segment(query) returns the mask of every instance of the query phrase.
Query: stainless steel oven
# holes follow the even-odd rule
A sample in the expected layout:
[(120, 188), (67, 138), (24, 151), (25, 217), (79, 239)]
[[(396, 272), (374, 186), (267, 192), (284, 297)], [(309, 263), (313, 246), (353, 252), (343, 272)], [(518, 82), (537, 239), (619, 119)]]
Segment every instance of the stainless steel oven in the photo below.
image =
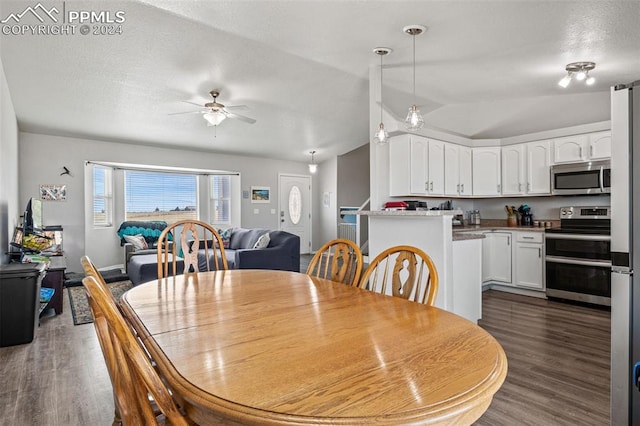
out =
[(556, 195), (597, 194), (610, 193), (611, 187), (611, 169), (610, 162), (605, 160), (579, 163), (555, 165), (551, 169), (552, 193)]
[(578, 207), (564, 207), (560, 209), (561, 227), (545, 230), (545, 242), (546, 292), (547, 296), (596, 304), (610, 306), (611, 290), (611, 263), (610, 208), (606, 206), (582, 206)]

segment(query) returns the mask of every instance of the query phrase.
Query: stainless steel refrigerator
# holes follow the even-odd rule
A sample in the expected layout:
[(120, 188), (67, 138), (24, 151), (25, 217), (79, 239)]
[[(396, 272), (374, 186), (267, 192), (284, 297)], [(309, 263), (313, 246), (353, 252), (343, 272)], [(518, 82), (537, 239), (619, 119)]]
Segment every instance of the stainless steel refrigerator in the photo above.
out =
[[(611, 89), (611, 126), (612, 132), (611, 189), (611, 251), (612, 263), (611, 286), (611, 425), (640, 425), (640, 392), (637, 386), (640, 373), (640, 80), (632, 83), (617, 85)], [(636, 265), (639, 272), (633, 271)]]

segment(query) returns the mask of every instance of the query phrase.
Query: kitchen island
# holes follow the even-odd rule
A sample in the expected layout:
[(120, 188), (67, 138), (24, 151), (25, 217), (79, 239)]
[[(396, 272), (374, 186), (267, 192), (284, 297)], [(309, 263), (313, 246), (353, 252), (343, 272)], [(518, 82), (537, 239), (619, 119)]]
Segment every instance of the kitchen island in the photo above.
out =
[(452, 231), (452, 218), (463, 213), (458, 210), (404, 210), (402, 211), (344, 211), (340, 214), (352, 214), (369, 216), (369, 257), (372, 259), (387, 248), (398, 245), (409, 245), (417, 247), (424, 251), (432, 258), (439, 275), (439, 287), (435, 305), (475, 322), (481, 317), (482, 259), (481, 234), (461, 234), (455, 236), (456, 241), (454, 250), (454, 235)]

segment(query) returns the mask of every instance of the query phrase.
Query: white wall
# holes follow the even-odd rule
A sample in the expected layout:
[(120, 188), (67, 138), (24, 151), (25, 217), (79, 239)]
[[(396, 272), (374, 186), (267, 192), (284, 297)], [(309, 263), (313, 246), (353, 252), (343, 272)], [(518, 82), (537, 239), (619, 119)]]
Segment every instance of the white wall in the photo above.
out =
[[(337, 238), (337, 225), (338, 221), (337, 208), (337, 193), (338, 189), (337, 182), (337, 157), (334, 157), (318, 165), (318, 172), (313, 179), (313, 193), (312, 211), (313, 231), (312, 250), (315, 251), (328, 241)], [(329, 199), (329, 206), (324, 205), (323, 198), (325, 193), (328, 193)]]
[[(242, 199), (242, 227), (279, 228), (278, 215), (270, 213), (271, 209), (278, 211), (278, 173), (308, 174), (306, 163), (219, 154), (215, 153), (163, 148), (141, 145), (45, 135), (21, 132), (19, 136), (19, 183), (20, 205), (25, 204), (29, 198), (38, 195), (39, 185), (46, 183), (67, 185), (67, 201), (43, 203), (44, 225), (62, 225), (64, 229), (64, 246), (69, 271), (81, 271), (79, 259), (85, 252), (85, 208), (84, 163), (88, 160), (143, 164), (148, 165), (237, 171), (241, 173), (242, 190), (249, 190), (251, 186), (267, 186), (271, 188), (271, 203), (252, 206), (249, 199)], [(121, 251), (115, 235), (119, 222), (105, 232), (113, 235), (116, 243), (105, 245), (104, 250), (112, 252), (117, 264), (121, 262)], [(64, 165), (72, 171), (73, 177), (59, 175)], [(259, 208), (259, 214), (253, 214), (254, 208)], [(109, 266), (98, 262), (98, 267)]]
[(13, 230), (19, 223), (19, 217), (24, 206), (19, 204), (18, 187), (18, 130), (16, 116), (2, 65), (0, 59), (0, 264), (6, 264), (9, 260), (5, 253), (9, 247), (9, 242), (13, 234)]

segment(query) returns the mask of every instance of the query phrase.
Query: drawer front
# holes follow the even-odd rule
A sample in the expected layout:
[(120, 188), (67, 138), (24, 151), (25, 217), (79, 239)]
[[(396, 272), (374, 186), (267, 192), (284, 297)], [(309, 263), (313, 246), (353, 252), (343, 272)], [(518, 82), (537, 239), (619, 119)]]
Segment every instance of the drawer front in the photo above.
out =
[(543, 242), (544, 233), (542, 232), (517, 232), (517, 237), (516, 237), (518, 242), (539, 243)]

